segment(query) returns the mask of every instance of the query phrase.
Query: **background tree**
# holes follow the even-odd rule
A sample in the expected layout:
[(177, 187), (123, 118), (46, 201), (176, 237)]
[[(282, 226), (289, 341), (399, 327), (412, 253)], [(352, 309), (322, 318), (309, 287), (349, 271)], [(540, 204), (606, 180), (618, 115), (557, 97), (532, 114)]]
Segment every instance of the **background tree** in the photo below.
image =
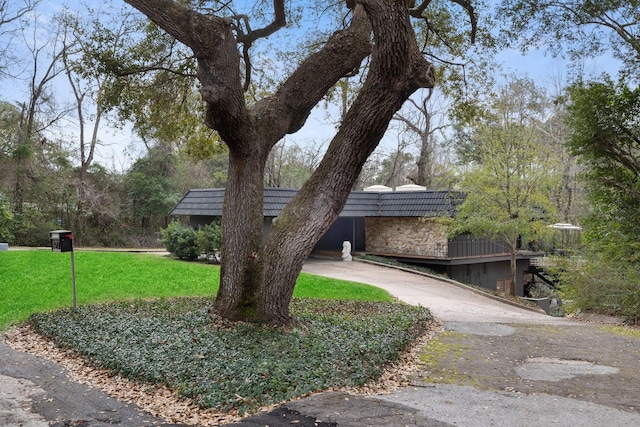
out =
[(11, 63), (19, 62), (19, 55), (15, 50), (14, 38), (19, 36), (22, 25), (22, 20), (35, 9), (40, 2), (39, 0), (0, 0), (0, 78), (7, 77), (7, 73), (11, 74), (9, 71)]
[(167, 226), (167, 213), (177, 202), (181, 195), (177, 182), (177, 159), (170, 150), (170, 145), (158, 145), (150, 150), (146, 156), (137, 160), (127, 172), (125, 180), (125, 187), (130, 205), (129, 210), (132, 221), (132, 228), (138, 235), (147, 235)]
[[(29, 245), (48, 245), (48, 232), (54, 228), (71, 228), (79, 239), (78, 244), (98, 246), (157, 244), (157, 230), (139, 226), (144, 221), (133, 221), (127, 208), (133, 204), (124, 188), (126, 160), (118, 158), (118, 164), (107, 165), (103, 148), (114, 145), (113, 129), (126, 135), (129, 121), (146, 146), (144, 155), (167, 138), (171, 141), (170, 155), (175, 166), (175, 187), (155, 196), (171, 200), (193, 186), (224, 186), (227, 162), (223, 155), (212, 158), (211, 153), (221, 151), (213, 131), (203, 125), (203, 108), (194, 78), (185, 49), (174, 49), (180, 44), (128, 7), (118, 9), (108, 2), (100, 5), (98, 10), (88, 9), (76, 14), (63, 7), (59, 13), (41, 2), (17, 0), (13, 2), (0, 2), (0, 47), (8, 54), (0, 59), (3, 68), (0, 72), (4, 101), (0, 101), (0, 195), (5, 211), (3, 228), (11, 227), (10, 244)], [(163, 225), (168, 208), (163, 204), (162, 211), (153, 213), (151, 221)], [(154, 110), (142, 101), (135, 103), (134, 93), (146, 102), (153, 97), (158, 101)], [(143, 65), (150, 71), (146, 76), (136, 74)], [(154, 64), (149, 65), (150, 52), (158, 55)], [(136, 157), (138, 149), (132, 146), (125, 148)], [(156, 173), (150, 168), (142, 168), (143, 173)], [(193, 156), (207, 157), (198, 161)]]
[(615, 259), (639, 263), (640, 222), (637, 213), (640, 208), (640, 127), (638, 121), (640, 110), (640, 88), (631, 89), (622, 81), (615, 83), (606, 77), (602, 83), (577, 83), (569, 89), (570, 102), (568, 106), (569, 116), (569, 125), (573, 131), (569, 145), (575, 155), (587, 166), (586, 175), (591, 203), (593, 210), (589, 223), (594, 226), (590, 232), (598, 236), (596, 240), (592, 238), (591, 242), (598, 241), (599, 248)]
[(265, 168), (265, 186), (272, 187), (295, 188), (300, 188), (312, 174), (321, 159), (324, 145), (319, 143), (312, 143), (305, 146), (295, 145), (287, 146), (285, 140), (274, 146), (269, 155)]
[(446, 148), (437, 137), (448, 127), (441, 110), (444, 100), (439, 98), (439, 103), (431, 103), (434, 91), (430, 91), (418, 102), (412, 99), (406, 104), (409, 108), (404, 108), (396, 114), (395, 119), (402, 123), (408, 139), (413, 141), (418, 150), (415, 165), (415, 171), (407, 176), (414, 184), (424, 186), (430, 189), (443, 189), (450, 188), (451, 183), (447, 176), (446, 169)]
[[(216, 310), (224, 316), (282, 323), (289, 322), (288, 307), (298, 273), (315, 243), (338, 216), (365, 161), (381, 139), (393, 115), (407, 98), (419, 88), (434, 86), (433, 66), (424, 59), (417, 45), (410, 15), (422, 16), (430, 1), (411, 10), (413, 2), (369, 0), (355, 3), (347, 2), (350, 10), (348, 25), (331, 36), (317, 51), (306, 58), (279, 86), (275, 93), (248, 105), (244, 96), (240, 58), (238, 44), (243, 45), (245, 53), (252, 44), (284, 27), (287, 15), (284, 1), (276, 0), (273, 4), (273, 21), (249, 27), (239, 13), (232, 13), (225, 17), (218, 11), (209, 9), (206, 16), (170, 1), (126, 0), (165, 30), (190, 48), (198, 62), (198, 76), (207, 108), (206, 123), (218, 133), (229, 149), (229, 169), (222, 223), (223, 238), (221, 284), (216, 303)], [(262, 187), (264, 167), (270, 150), (284, 135), (296, 132), (303, 125), (311, 110), (337, 81), (353, 72), (369, 54), (371, 59), (366, 80), (317, 169), (282, 214), (262, 245)], [(250, 59), (244, 55), (244, 76), (249, 78)], [(465, 4), (473, 18), (472, 8)], [(372, 33), (377, 43), (371, 44)]]
[(516, 259), (520, 241), (526, 243), (543, 238), (549, 221), (554, 219), (555, 212), (550, 198), (555, 179), (549, 172), (549, 165), (553, 160), (551, 154), (538, 131), (544, 112), (540, 93), (530, 80), (515, 80), (500, 89), (480, 117), (467, 125), (476, 143), (473, 162), (462, 178), (461, 188), (466, 194), (466, 199), (457, 211), (453, 233), (470, 233), (474, 235), (503, 241), (509, 249), (511, 270), (511, 283), (516, 284)]
[(547, 46), (552, 54), (568, 54), (576, 64), (581, 64), (583, 59), (596, 57), (602, 54), (611, 54), (624, 65), (625, 70), (636, 77), (640, 58), (640, 3), (636, 0), (627, 1), (613, 0), (503, 0), (497, 12), (503, 24), (504, 39), (517, 41), (523, 50), (533, 47)]
[[(89, 172), (93, 164), (99, 139), (99, 132), (108, 112), (105, 106), (104, 93), (107, 86), (111, 84), (112, 76), (92, 64), (91, 58), (97, 49), (96, 38), (100, 40), (99, 44), (107, 44), (107, 49), (113, 50), (117, 49), (123, 34), (119, 32), (108, 32), (97, 17), (87, 22), (80, 20), (77, 15), (70, 13), (63, 13), (59, 18), (64, 30), (64, 48), (62, 52), (61, 59), (73, 99), (77, 131), (69, 137), (75, 140), (74, 151), (79, 162), (76, 180), (76, 204), (73, 225), (78, 244), (89, 243), (84, 241), (87, 230), (87, 218), (98, 206), (102, 195), (94, 188), (90, 187)], [(118, 15), (118, 27), (122, 30), (127, 28), (127, 16)], [(100, 13), (100, 20), (106, 20), (106, 14)]]
[(579, 77), (569, 90), (568, 109), (568, 123), (571, 135), (569, 146), (577, 158), (584, 173), (590, 210), (582, 219), (586, 248), (583, 259), (588, 261), (565, 267), (565, 282), (572, 291), (571, 297), (580, 309), (620, 314), (636, 320), (640, 315), (640, 293), (637, 283), (638, 275), (636, 237), (637, 200), (634, 195), (636, 144), (634, 140), (637, 126), (633, 118), (635, 90), (638, 81), (640, 2), (611, 0), (597, 1), (579, 0), (567, 1), (503, 0), (500, 12), (505, 20), (508, 35), (521, 42), (523, 50), (533, 46), (548, 45), (553, 54), (568, 54), (575, 64), (581, 65), (598, 55), (609, 54), (621, 63), (619, 83), (613, 83), (607, 75), (590, 78), (591, 84)]
[(20, 117), (20, 111), (16, 106), (8, 102), (0, 101), (0, 166), (0, 176), (3, 182), (13, 181), (12, 176), (9, 172), (12, 167), (11, 162), (12, 153), (15, 148), (18, 136), (18, 128)]
[(381, 162), (381, 167), (380, 174), (378, 177), (378, 183), (391, 187), (396, 187), (410, 183), (409, 179), (410, 171), (409, 169), (415, 164), (413, 156), (403, 150), (404, 143), (400, 142), (396, 151), (392, 153)]
[(640, 127), (638, 121), (640, 110), (640, 87), (631, 87), (622, 79), (615, 82), (604, 76), (600, 82), (578, 82), (569, 88), (568, 124), (573, 133), (569, 145), (585, 169), (584, 174), (591, 209), (583, 219), (585, 248), (579, 262), (573, 259), (568, 260), (564, 266), (562, 280), (576, 309), (592, 311), (623, 317), (630, 322), (636, 323), (640, 317), (640, 259), (639, 255), (640, 224), (637, 213), (640, 206)]
[(579, 224), (581, 218), (586, 212), (587, 207), (586, 192), (581, 174), (584, 169), (567, 145), (571, 136), (571, 130), (567, 124), (566, 92), (555, 97), (549, 105), (549, 115), (540, 128), (543, 142), (548, 148), (554, 161), (549, 162), (550, 173), (558, 177), (557, 185), (553, 188), (551, 197), (560, 222), (575, 224)]
[(0, 192), (0, 241), (5, 242), (9, 242), (13, 241), (15, 227), (13, 219), (13, 213), (11, 210), (10, 205), (6, 200), (4, 196)]
[(11, 143), (12, 147), (11, 153), (13, 168), (13, 187), (10, 193), (12, 209), (17, 222), (16, 239), (25, 241), (25, 237), (35, 228), (48, 229), (46, 215), (41, 207), (44, 200), (53, 193), (51, 187), (54, 183), (49, 174), (55, 167), (52, 162), (57, 156), (52, 153), (59, 152), (62, 147), (49, 137), (49, 133), (68, 112), (68, 108), (57, 102), (53, 94), (52, 83), (63, 70), (60, 61), (65, 49), (60, 37), (62, 33), (60, 27), (54, 22), (49, 24), (34, 13), (25, 16), (20, 35), (24, 41), (21, 66), (23, 71), (18, 80), (25, 85), (25, 98), (17, 103), (17, 107), (20, 112), (16, 125), (15, 140)]

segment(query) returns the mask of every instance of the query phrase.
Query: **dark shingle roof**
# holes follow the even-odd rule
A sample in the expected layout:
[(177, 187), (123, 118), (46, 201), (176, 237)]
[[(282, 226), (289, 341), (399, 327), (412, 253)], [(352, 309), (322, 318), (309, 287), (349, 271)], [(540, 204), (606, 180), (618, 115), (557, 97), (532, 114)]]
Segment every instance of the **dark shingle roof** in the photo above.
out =
[[(450, 191), (426, 191), (396, 192), (375, 192), (355, 191), (351, 193), (340, 215), (342, 217), (412, 217), (435, 216), (452, 216), (455, 208), (463, 199), (461, 193)], [(174, 208), (170, 211), (168, 215), (220, 216), (222, 212), (224, 189), (197, 189), (188, 191)], [(268, 217), (277, 217), (286, 205), (297, 193), (296, 189), (264, 188), (264, 195), (263, 216)]]
[(277, 217), (280, 213), (293, 197), (297, 194), (297, 190), (293, 189), (273, 188), (265, 188), (263, 194), (264, 201), (263, 204), (263, 216), (268, 217)]
[(360, 217), (377, 216), (380, 211), (380, 204), (379, 193), (358, 191), (351, 192), (343, 209), (339, 216), (344, 217)]
[(187, 192), (177, 204), (169, 213), (169, 215), (182, 215), (205, 216), (220, 216), (221, 214), (224, 195), (224, 189), (192, 189)]
[(462, 199), (460, 193), (446, 190), (442, 191), (427, 191), (393, 192), (380, 193), (381, 201), (381, 210), (379, 216), (384, 217), (393, 217), (452, 216), (457, 205), (461, 203)]

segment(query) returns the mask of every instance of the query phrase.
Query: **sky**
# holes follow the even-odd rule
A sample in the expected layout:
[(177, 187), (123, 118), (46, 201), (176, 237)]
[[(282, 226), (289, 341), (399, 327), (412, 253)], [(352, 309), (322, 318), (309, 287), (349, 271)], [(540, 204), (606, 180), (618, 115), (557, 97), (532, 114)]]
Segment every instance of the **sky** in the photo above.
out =
[[(566, 69), (567, 63), (561, 59), (551, 57), (540, 51), (530, 51), (524, 54), (514, 50), (506, 50), (497, 55), (497, 61), (503, 63), (506, 71), (522, 77), (526, 76), (532, 78), (539, 84), (553, 91), (558, 82), (567, 78)], [(100, 136), (104, 144), (98, 148), (96, 160), (104, 166), (115, 171), (122, 172), (139, 156), (144, 154), (144, 146), (140, 143), (135, 143), (135, 136), (131, 135), (130, 128), (118, 129), (109, 129), (103, 125)], [(287, 136), (286, 144), (304, 144), (321, 141), (329, 141), (335, 133), (335, 126), (325, 119), (326, 111), (321, 107), (317, 107), (314, 111), (303, 128), (295, 135)], [(89, 0), (69, 0), (62, 2), (55, 0), (42, 0), (42, 13), (39, 20), (46, 25), (48, 16), (66, 4), (71, 10), (86, 11), (86, 5), (101, 7), (103, 1)], [(14, 102), (24, 99), (24, 82), (8, 79), (0, 80), (0, 100)], [(604, 71), (614, 74), (618, 64), (610, 58), (604, 57), (591, 60), (585, 67), (586, 73), (599, 74)], [(389, 134), (382, 142), (379, 152), (391, 152), (397, 144), (397, 136)], [(69, 86), (62, 78), (58, 78), (55, 87), (59, 97), (63, 98), (69, 95)], [(69, 129), (73, 129), (73, 122), (70, 118), (65, 126)], [(114, 4), (125, 4), (120, 0), (114, 0)]]

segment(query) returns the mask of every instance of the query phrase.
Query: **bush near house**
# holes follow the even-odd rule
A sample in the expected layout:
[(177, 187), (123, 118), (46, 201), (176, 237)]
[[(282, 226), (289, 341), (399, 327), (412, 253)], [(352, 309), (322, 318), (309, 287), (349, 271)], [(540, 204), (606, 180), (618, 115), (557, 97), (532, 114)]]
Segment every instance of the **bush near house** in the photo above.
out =
[(196, 232), (196, 246), (202, 256), (206, 257), (207, 260), (218, 260), (218, 254), (221, 244), (221, 235), (220, 220), (216, 219), (211, 223), (200, 228)]
[(220, 225), (219, 221), (215, 221), (196, 230), (192, 227), (186, 225), (179, 221), (174, 221), (166, 228), (161, 230), (161, 240), (167, 251), (179, 259), (194, 260), (204, 256), (208, 260), (217, 259), (216, 256), (221, 244), (221, 238)]

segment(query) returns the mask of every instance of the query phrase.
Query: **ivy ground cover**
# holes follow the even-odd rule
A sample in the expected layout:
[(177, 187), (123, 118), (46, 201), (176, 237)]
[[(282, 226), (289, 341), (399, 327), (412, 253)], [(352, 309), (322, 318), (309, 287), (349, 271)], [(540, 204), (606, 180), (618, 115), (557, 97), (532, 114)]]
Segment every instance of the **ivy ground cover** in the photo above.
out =
[(411, 343), (425, 331), (432, 319), (428, 310), (394, 302), (366, 302), (295, 298), (292, 303), (293, 324), (290, 328), (271, 327), (224, 321), (208, 313), (213, 301), (209, 298), (173, 298), (150, 301), (140, 300), (86, 306), (32, 315), (31, 322), (37, 331), (55, 341), (58, 346), (73, 349), (86, 357), (90, 362), (142, 383), (166, 385), (176, 390), (179, 395), (191, 398), (202, 407), (227, 412), (250, 413), (266, 405), (275, 404), (316, 391), (343, 386), (359, 386), (378, 377), (389, 363), (398, 359)]

